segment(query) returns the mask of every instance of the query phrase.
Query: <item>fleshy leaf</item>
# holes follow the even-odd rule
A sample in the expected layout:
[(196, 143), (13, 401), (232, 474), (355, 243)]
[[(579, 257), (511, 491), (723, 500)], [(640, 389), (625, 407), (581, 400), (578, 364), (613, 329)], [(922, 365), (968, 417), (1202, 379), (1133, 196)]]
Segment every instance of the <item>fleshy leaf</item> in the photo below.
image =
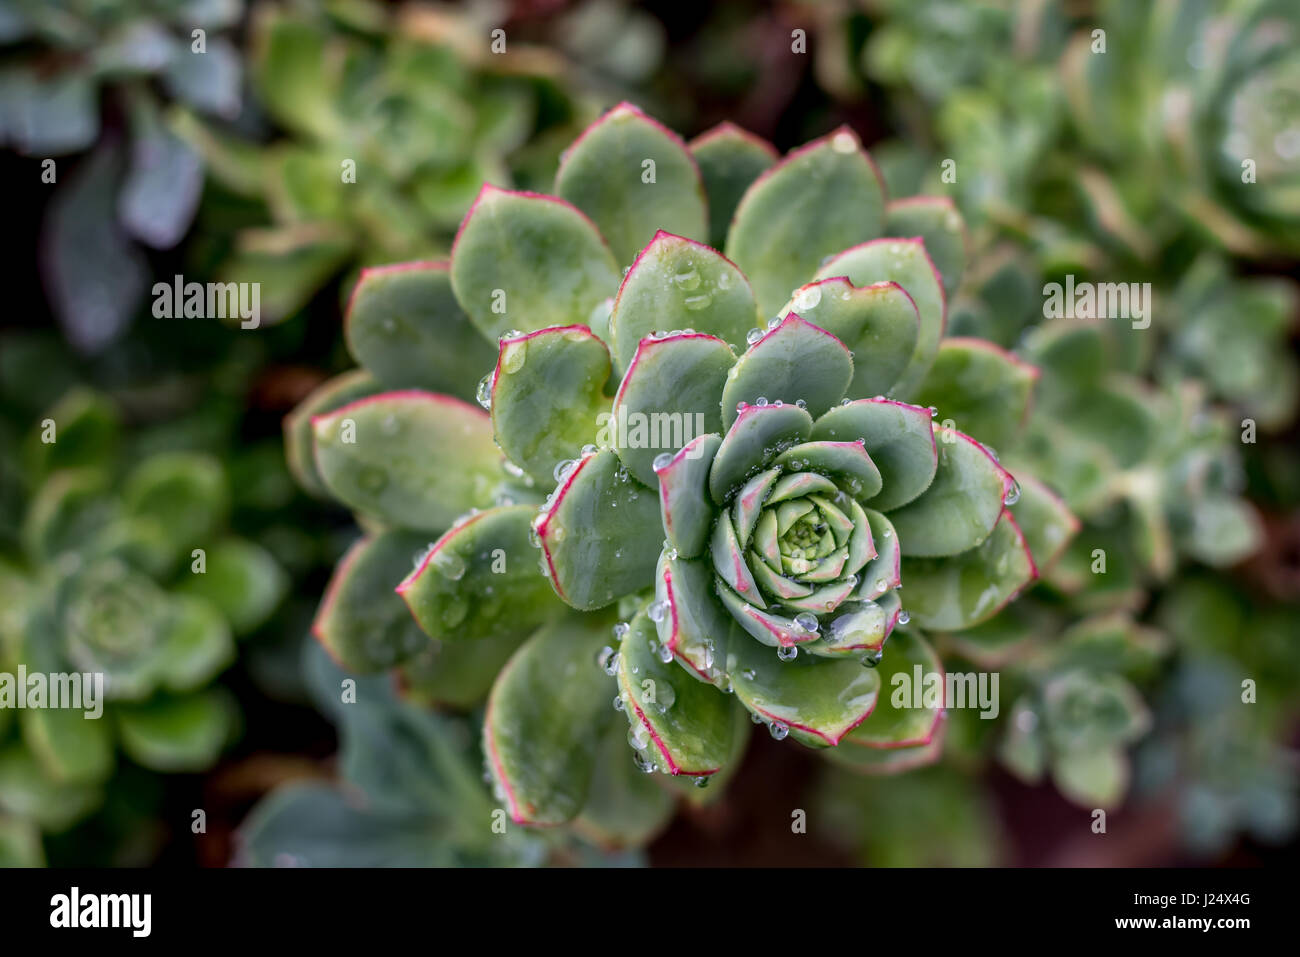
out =
[[(929, 744), (938, 730), (946, 703), (943, 665), (928, 642), (916, 632), (904, 629), (893, 632), (884, 650), (884, 657), (875, 668), (881, 679), (882, 689), (886, 689), (871, 716), (845, 738), (843, 745), (883, 749), (906, 748)], [(895, 680), (895, 675), (906, 675), (906, 681)], [(918, 683), (916, 668), (919, 664), (921, 678)]]
[(858, 287), (842, 276), (816, 280), (799, 288), (779, 314), (783, 316), (793, 312), (838, 338), (852, 352), (854, 369), (851, 383), (847, 391), (851, 397), (881, 395), (891, 390), (911, 361), (919, 337), (920, 319), (916, 306), (904, 288), (895, 282), (881, 281)]
[(491, 415), (495, 434), (505, 453), (535, 479), (548, 487), (553, 481), (557, 463), (572, 456), (574, 451), (592, 440), (607, 402), (603, 389), (611, 371), (607, 346), (584, 326), (574, 325), (547, 329), (502, 339), (491, 386)]
[(889, 511), (914, 500), (931, 485), (937, 469), (938, 455), (929, 409), (880, 398), (857, 400), (831, 409), (815, 423), (812, 436), (817, 441), (832, 440), (846, 442), (864, 441), (863, 447), (881, 474), (882, 491), (870, 502), (872, 509)]
[(734, 726), (727, 696), (711, 685), (688, 678), (676, 664), (662, 661), (657, 651), (656, 629), (643, 610), (635, 616), (619, 649), (618, 683), (624, 707), (632, 726), (630, 740), (641, 743), (646, 756), (670, 774), (709, 775), (719, 770), (729, 754)]
[(470, 322), (453, 295), (448, 262), (407, 263), (363, 269), (347, 306), (343, 330), (350, 355), (388, 389), (414, 388), (451, 394), (466, 400), (473, 400), (478, 379), (493, 366), (493, 350)]
[(809, 653), (826, 657), (851, 657), (860, 662), (867, 653), (879, 652), (897, 624), (901, 610), (901, 602), (896, 591), (888, 591), (877, 600), (850, 601), (838, 607), (833, 616), (828, 614), (823, 621), (817, 640), (808, 644), (806, 649)]
[(764, 172), (778, 161), (780, 155), (770, 143), (728, 122), (724, 122), (692, 139), (688, 145), (699, 167), (707, 196), (710, 222), (708, 243), (716, 249), (722, 249), (736, 209), (745, 191)]
[(915, 304), (920, 320), (917, 342), (910, 360), (902, 375), (889, 392), (900, 397), (909, 397), (923, 379), (933, 360), (946, 327), (946, 301), (939, 272), (931, 260), (921, 239), (885, 238), (862, 243), (835, 256), (816, 271), (815, 279), (845, 276), (857, 287), (881, 281), (894, 281), (906, 291)]
[(491, 640), (513, 632), (529, 632), (564, 609), (538, 565), (536, 553), (529, 540), (535, 508), (525, 505), (495, 507), (471, 516), (451, 528), (424, 555), (418, 566), (395, 588), (423, 631), (432, 637), (451, 642)]
[(854, 597), (859, 600), (875, 600), (891, 589), (895, 588), (901, 583), (901, 551), (898, 536), (888, 518), (881, 513), (870, 508), (864, 508), (872, 534), (873, 543), (877, 551), (877, 555), (865, 565), (859, 574), (860, 586)]
[(792, 405), (746, 406), (729, 428), (714, 458), (709, 477), (710, 494), (717, 505), (723, 506), (744, 481), (768, 465), (785, 450), (808, 439), (812, 431), (812, 419), (805, 410)]
[[(457, 641), (443, 642), (423, 636), (425, 648), (397, 668), (397, 684), (403, 698), (424, 707), (465, 711), (477, 707), (488, 694), (498, 674), (515, 651), (529, 636), (528, 630), (505, 630), (499, 635), (471, 642)], [(403, 614), (415, 630), (415, 626), (408, 611), (403, 607)]]
[(718, 601), (714, 585), (714, 572), (710, 562), (679, 557), (671, 559), (666, 551), (660, 557), (655, 580), (655, 597), (665, 612), (656, 625), (659, 643), (670, 650), (689, 674), (703, 681), (716, 682), (722, 680), (722, 668), (726, 660), (726, 644), (734, 626)]
[(429, 639), (412, 619), (410, 612), (393, 590), (429, 547), (428, 538), (417, 532), (390, 530), (354, 543), (336, 566), (312, 626), (312, 632), (337, 663), (351, 671), (362, 674), (387, 669), (408, 659), (428, 646)]
[[(93, 784), (109, 778), (114, 766), (114, 752), (111, 719), (102, 713), (94, 720), (86, 716), (93, 710), (87, 705), (84, 711), (50, 708), (34, 708), (21, 712), (21, 723), (24, 742), (40, 763), (44, 773), (61, 786)], [(102, 709), (102, 696), (97, 702)]]
[(525, 642), (502, 670), (489, 697), (484, 729), (484, 745), (492, 775), (503, 791), (510, 817), (518, 823), (550, 825), (567, 822), (579, 814), (587, 794), (593, 765), (602, 736), (611, 723), (617, 723), (611, 707), (614, 688), (596, 659), (609, 634), (607, 620), (602, 616), (569, 615), (542, 628)]
[(171, 617), (167, 633), (159, 652), (159, 668), (163, 686), (172, 692), (188, 692), (203, 686), (216, 674), (234, 661), (236, 654), (235, 644), (229, 624), (209, 602), (196, 596), (174, 596), (171, 605)]
[(1036, 368), (988, 342), (977, 339), (950, 338), (941, 343), (933, 365), (914, 396), (916, 404), (937, 407), (939, 419), (997, 448), (1007, 447), (1014, 442), (1029, 415), (1031, 395), (1039, 374)]
[(882, 477), (865, 449), (865, 444), (856, 441), (838, 442), (824, 440), (796, 445), (777, 456), (774, 464), (787, 468), (829, 476), (859, 500), (864, 501), (877, 495), (882, 490)]
[(800, 653), (794, 660), (782, 661), (772, 649), (755, 642), (736, 641), (729, 648), (728, 669), (737, 698), (749, 709), (773, 724), (787, 727), (790, 736), (813, 747), (835, 745), (874, 710), (881, 687), (880, 677), (871, 669), (865, 668), (855, 659), (833, 659)]
[(832, 762), (865, 774), (878, 775), (892, 775), (933, 764), (943, 755), (942, 729), (931, 743), (909, 747), (892, 749), (865, 748), (844, 746), (826, 750), (823, 754)]
[(658, 485), (664, 531), (670, 543), (685, 558), (694, 558), (704, 553), (714, 513), (714, 506), (708, 495), (708, 476), (721, 440), (718, 435), (710, 433), (693, 438), (666, 463), (655, 469)]
[(707, 206), (699, 170), (681, 138), (629, 103), (621, 103), (592, 124), (565, 153), (556, 176), (555, 193), (585, 212), (601, 230), (619, 262), (631, 262), (659, 228), (702, 241), (708, 233)]
[(726, 253), (753, 280), (761, 313), (771, 316), (789, 298), (791, 291), (811, 277), (825, 257), (880, 235), (884, 220), (884, 187), (878, 172), (849, 127), (843, 127), (794, 151), (752, 183), (739, 203), (727, 238)]
[(206, 550), (204, 574), (188, 574), (177, 584), (177, 591), (204, 598), (220, 611), (230, 623), (237, 637), (246, 635), (265, 623), (284, 597), (289, 587), (289, 576), (268, 550), (246, 539), (229, 536), (219, 540)]
[(934, 480), (919, 498), (889, 514), (897, 531), (904, 556), (932, 557), (956, 555), (975, 547), (987, 538), (1002, 514), (1004, 503), (1014, 485), (1013, 479), (982, 445), (963, 433), (940, 427), (935, 430), (939, 455)]
[(440, 531), (469, 509), (487, 504), (499, 479), (499, 456), (486, 413), (450, 397), (414, 391), (384, 393), (354, 402), (312, 420), (317, 468), (330, 492), (350, 507), (378, 517), (398, 527)]
[(457, 300), (481, 333), (493, 341), (512, 329), (527, 331), (585, 322), (593, 309), (617, 289), (619, 276), (615, 260), (594, 225), (574, 207), (552, 196), (504, 191), (485, 184), (461, 226), (452, 249), (451, 282)]
[(902, 574), (906, 589), (908, 611), (919, 626), (935, 630), (958, 630), (976, 625), (994, 615), (1038, 575), (1023, 535), (1009, 511), (1004, 510), (993, 530), (979, 546), (959, 554), (938, 558), (914, 558), (907, 555), (907, 539), (900, 528), (904, 550)]
[(722, 393), (722, 413), (724, 424), (728, 427), (737, 420), (739, 404), (759, 401), (794, 403), (802, 399), (808, 412), (815, 418), (830, 408), (842, 398), (853, 376), (853, 361), (846, 346), (831, 334), (808, 322), (795, 313), (790, 313), (774, 328), (768, 331), (742, 354), (727, 377)]
[(964, 220), (950, 198), (941, 196), (912, 196), (890, 201), (886, 209), (885, 236), (920, 236), (943, 279), (944, 292), (950, 297), (959, 286), (966, 267), (968, 242)]
[(669, 791), (637, 767), (628, 743), (626, 730), (619, 721), (610, 723), (600, 747), (600, 753), (595, 765), (589, 791), (581, 813), (574, 822), (574, 829), (606, 850), (614, 850), (643, 846), (668, 824), (673, 815), (675, 803)]
[(144, 704), (121, 705), (114, 711), (123, 748), (134, 761), (152, 770), (170, 773), (201, 771), (212, 765), (231, 737), (237, 721), (236, 705), (223, 688), (213, 688), (201, 693), (177, 697), (157, 697)]
[(1020, 491), (1019, 500), (1015, 502), (1013, 511), (1017, 524), (1023, 533), (1035, 565), (1040, 571), (1044, 571), (1055, 562), (1081, 527), (1081, 523), (1066, 506), (1064, 502), (1042, 482), (1020, 471), (1015, 478)]
[(536, 526), (552, 586), (567, 604), (583, 610), (598, 608), (648, 586), (660, 551), (663, 531), (657, 494), (631, 477), (612, 450), (604, 450), (580, 458), (564, 477)]
[(609, 424), (611, 443), (625, 466), (637, 480), (652, 487), (657, 481), (653, 463), (661, 454), (677, 452), (688, 441), (703, 434), (723, 432), (717, 397), (735, 360), (726, 342), (708, 335), (683, 333), (662, 338), (643, 339), (621, 383), (612, 407), (613, 417)]
[(743, 347), (746, 334), (757, 322), (757, 307), (749, 281), (732, 262), (703, 244), (660, 230), (637, 256), (619, 288), (608, 323), (618, 369), (627, 369), (642, 339), (654, 333), (688, 328), (717, 337), (738, 349)]
[(313, 446), (312, 419), (355, 401), (382, 392), (382, 386), (365, 370), (355, 369), (332, 378), (320, 385), (296, 406), (283, 420), (286, 461), (290, 471), (300, 486), (310, 494), (319, 498), (330, 498), (330, 493), (316, 469)]

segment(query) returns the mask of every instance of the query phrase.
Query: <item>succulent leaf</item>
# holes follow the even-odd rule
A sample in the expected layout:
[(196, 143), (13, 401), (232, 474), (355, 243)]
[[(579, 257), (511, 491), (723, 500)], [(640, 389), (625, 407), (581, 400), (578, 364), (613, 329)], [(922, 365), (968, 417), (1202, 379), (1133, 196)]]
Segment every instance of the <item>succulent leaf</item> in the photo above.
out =
[(729, 122), (723, 122), (691, 140), (688, 146), (699, 167), (708, 201), (710, 219), (709, 244), (718, 249), (723, 248), (736, 209), (745, 191), (764, 172), (778, 161), (779, 155), (771, 144)]
[(979, 339), (949, 338), (941, 344), (933, 364), (914, 397), (915, 403), (938, 408), (941, 419), (972, 435), (978, 435), (981, 441), (996, 448), (1007, 448), (1017, 437), (1028, 417), (1033, 389), (1039, 374), (1036, 368), (989, 343)]
[(629, 103), (621, 103), (592, 124), (565, 153), (556, 176), (555, 193), (587, 214), (607, 239), (618, 262), (631, 262), (660, 227), (682, 236), (704, 241), (708, 233), (707, 205), (699, 170), (681, 138)]
[[(739, 415), (739, 408), (745, 405), (766, 402), (803, 403), (809, 414), (815, 418), (840, 401), (853, 376), (853, 362), (850, 352), (839, 339), (791, 312), (755, 342), (737, 360), (722, 389), (722, 422), (729, 428)], [(817, 370), (816, 375), (808, 375), (810, 369)]]
[(318, 498), (328, 498), (332, 495), (316, 469), (312, 425), (312, 419), (333, 411), (342, 406), (383, 391), (382, 386), (369, 372), (357, 369), (332, 378), (318, 387), (285, 417), (283, 424), (286, 461), (290, 471), (301, 487)]
[[(875, 668), (881, 679), (882, 695), (870, 717), (846, 736), (844, 745), (880, 749), (912, 748), (929, 744), (936, 737), (946, 704), (943, 665), (927, 641), (913, 630), (899, 629), (891, 635), (883, 658)], [(926, 694), (926, 683), (934, 680), (931, 675), (937, 676), (938, 700), (935, 704), (932, 696)], [(906, 680), (896, 680), (895, 675), (905, 676)]]
[(536, 481), (546, 486), (553, 482), (556, 466), (596, 435), (598, 417), (608, 402), (603, 391), (611, 371), (610, 356), (605, 344), (583, 325), (550, 328), (501, 339), (499, 357), (491, 378), (490, 408), (494, 433), (504, 452)]
[(739, 202), (727, 240), (726, 255), (751, 277), (762, 315), (773, 315), (795, 288), (812, 276), (824, 258), (880, 235), (884, 222), (884, 187), (878, 172), (851, 130), (845, 127), (794, 151), (754, 181)]
[(913, 501), (930, 487), (937, 471), (938, 455), (929, 409), (880, 398), (855, 400), (831, 409), (816, 422), (813, 429), (813, 438), (818, 441), (863, 442), (863, 448), (881, 475), (882, 487), (880, 492), (869, 504), (878, 511), (890, 511)]
[(708, 491), (708, 477), (722, 439), (716, 434), (710, 433), (693, 438), (666, 462), (661, 462), (654, 470), (658, 482), (663, 528), (669, 542), (683, 558), (695, 558), (703, 553), (709, 537), (714, 510)]
[(312, 419), (316, 467), (330, 491), (347, 505), (400, 527), (440, 532), (470, 508), (487, 505), (499, 475), (499, 457), (486, 413), (450, 397), (414, 391), (382, 393), (344, 406)]
[(784, 450), (807, 440), (812, 430), (812, 419), (805, 410), (795, 405), (747, 405), (729, 427), (713, 460), (709, 476), (709, 492), (717, 506), (728, 504), (743, 482), (764, 468)]
[(907, 237), (920, 236), (943, 280), (944, 291), (950, 298), (959, 286), (966, 267), (968, 241), (964, 219), (950, 198), (941, 196), (913, 196), (889, 201), (886, 210), (885, 235)]
[(515, 328), (525, 332), (583, 322), (618, 285), (617, 263), (594, 225), (578, 209), (555, 197), (504, 191), (486, 184), (462, 224), (452, 249), (451, 282), (457, 301), (483, 335), (493, 341)]

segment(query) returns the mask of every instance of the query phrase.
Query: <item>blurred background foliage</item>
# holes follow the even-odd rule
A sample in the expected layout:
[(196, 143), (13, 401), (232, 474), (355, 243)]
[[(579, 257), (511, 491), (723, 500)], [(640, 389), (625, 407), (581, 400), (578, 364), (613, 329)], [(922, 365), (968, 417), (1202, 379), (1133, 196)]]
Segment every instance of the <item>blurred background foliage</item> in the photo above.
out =
[[(1300, 244), (1300, 8), (1288, 1), (816, 0), (683, 6), (604, 0), (386, 4), (348, 0), (0, 0), (0, 138), (14, 224), (36, 240), (12, 254), (20, 292), (0, 332), (0, 667), (59, 658), (74, 665), (111, 645), (115, 664), (145, 674), (134, 700), (110, 703), (93, 739), (0, 709), (0, 863), (242, 864), (853, 863), (908, 865), (1250, 862), (1296, 848), (1300, 687), (1300, 476), (1295, 270)], [(1041, 368), (1025, 439), (997, 454), (1044, 479), (1025, 504), (1059, 496), (1081, 520), (1081, 531), (1026, 596), (980, 628), (941, 639), (948, 670), (997, 670), (1003, 706), (997, 720), (950, 711), (942, 763), (891, 777), (823, 767), (758, 734), (735, 784), (713, 805), (685, 809), (645, 851), (600, 851), (599, 842), (544, 834), (484, 834), (496, 802), (482, 782), (475, 721), (431, 711), (373, 678), (359, 679), (358, 705), (339, 707), (345, 676), (305, 637), (329, 568), (357, 534), (345, 515), (300, 494), (284, 466), (280, 418), (348, 360), (340, 329), (343, 297), (363, 265), (443, 255), (480, 184), (547, 189), (564, 146), (605, 108), (626, 97), (690, 137), (728, 119), (786, 149), (847, 121), (861, 134), (895, 195), (947, 195), (970, 223), (967, 273), (949, 298), (950, 334), (986, 337)], [(262, 329), (152, 315), (150, 288), (179, 274), (192, 281), (261, 282)], [(1045, 284), (1073, 281), (1151, 283), (1153, 320), (1146, 330), (1116, 319), (1045, 319)], [(210, 563), (203, 579), (185, 572), (196, 539)], [(1091, 834), (1092, 808), (1108, 808), (1110, 841)], [(787, 834), (791, 807), (808, 809), (809, 834)], [(170, 654), (189, 620), (192, 657)], [(129, 621), (130, 648), (101, 625)], [(44, 420), (57, 422), (58, 444), (39, 441)]]

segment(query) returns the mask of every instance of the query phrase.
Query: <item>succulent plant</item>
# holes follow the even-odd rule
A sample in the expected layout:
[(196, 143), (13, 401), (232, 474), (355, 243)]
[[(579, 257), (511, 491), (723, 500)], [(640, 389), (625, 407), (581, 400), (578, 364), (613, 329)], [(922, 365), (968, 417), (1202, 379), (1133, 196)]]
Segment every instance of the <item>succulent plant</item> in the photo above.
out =
[(207, 159), (214, 179), (255, 211), (225, 241), (217, 272), (225, 280), (263, 282), (262, 320), (272, 324), (292, 315), (339, 273), (355, 265), (445, 254), (458, 220), (483, 180), (507, 186), (540, 164), (550, 176), (558, 149), (534, 151), (529, 143), (545, 145), (550, 134), (564, 129), (587, 109), (566, 91), (563, 59), (547, 50), (511, 43), (503, 54), (491, 50), (490, 25), (478, 21), (480, 13), (409, 5), (398, 12), (370, 2), (260, 4), (251, 19), (249, 70), (258, 103), (276, 129), (265, 145), (238, 131), (190, 118), (185, 133)]
[[(362, 671), (397, 666), (411, 695), (465, 707), (490, 689), (484, 735), (490, 772), (515, 821), (585, 826), (643, 840), (671, 809), (667, 796), (602, 750), (612, 740), (611, 675), (639, 768), (702, 783), (733, 768), (750, 719), (867, 770), (900, 769), (937, 758), (942, 699), (892, 704), (893, 675), (941, 670), (920, 628), (959, 630), (990, 617), (1037, 575), (1030, 551), (1067, 540), (1072, 519), (1064, 509), (1039, 509), (1023, 531), (1010, 510), (1019, 488), (988, 447), (935, 419), (931, 401), (1008, 440), (1027, 411), (1034, 370), (984, 342), (943, 340), (947, 285), (956, 285), (964, 255), (961, 219), (948, 202), (921, 197), (886, 203), (878, 173), (848, 127), (777, 159), (769, 146), (728, 124), (687, 144), (627, 103), (602, 116), (564, 155), (553, 197), (484, 187), (462, 223), (449, 263), (416, 263), (365, 270), (348, 306), (347, 343), (364, 368), (327, 383), (286, 421), (287, 456), (304, 485), (348, 504), (369, 533), (338, 566), (317, 618), (315, 633), (343, 664)], [(723, 254), (705, 244), (712, 224), (730, 222)], [(475, 391), (487, 414), (453, 397)], [(898, 592), (906, 582), (910, 620)]]
[[(71, 343), (89, 353), (100, 350), (123, 330), (145, 297), (149, 274), (144, 248), (170, 250), (184, 237), (194, 217), (205, 177), (202, 156), (177, 134), (176, 112), (188, 108), (228, 120), (241, 111), (241, 64), (235, 48), (221, 33), (237, 23), (243, 12), (243, 0), (117, 0), (52, 4), (30, 0), (6, 0), (0, 7), (4, 64), (0, 69), (0, 93), (5, 105), (0, 122), (0, 142), (43, 163), (29, 182), (57, 185), (44, 224), (42, 272), (53, 312)], [(66, 156), (94, 149), (71, 173)]]
[(156, 772), (197, 771), (212, 765), (237, 729), (238, 716), (232, 695), (212, 680), (235, 659), (237, 637), (257, 627), (276, 608), (286, 587), (284, 571), (264, 549), (225, 530), (229, 495), (226, 473), (216, 458), (198, 453), (158, 453), (122, 470), (119, 449), (121, 425), (116, 407), (102, 395), (82, 388), (69, 393), (35, 425), (21, 449), (31, 502), (13, 541), (6, 528), (0, 574), (4, 613), (0, 621), (0, 670), (17, 682), (19, 675), (83, 674), (99, 690), (97, 718), (86, 717), (97, 705), (84, 696), (85, 709), (54, 706), (2, 712), (13, 726), (0, 734), (0, 809), (52, 832), (64, 830), (99, 806), (120, 749), (136, 764)]

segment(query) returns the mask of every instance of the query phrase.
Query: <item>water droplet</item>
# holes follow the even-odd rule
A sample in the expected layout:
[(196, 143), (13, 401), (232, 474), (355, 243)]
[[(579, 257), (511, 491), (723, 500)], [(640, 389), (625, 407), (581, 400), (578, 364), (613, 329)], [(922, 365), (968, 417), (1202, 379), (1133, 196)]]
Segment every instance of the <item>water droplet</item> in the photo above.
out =
[(641, 722), (636, 722), (629, 729), (627, 735), (627, 739), (630, 746), (636, 751), (643, 751), (648, 745), (650, 736), (647, 728)]
[(736, 408), (738, 412), (743, 412), (747, 406), (747, 402), (743, 401), (738, 402)]
[(508, 374), (512, 374), (518, 371), (524, 366), (527, 356), (527, 341), (522, 339), (509, 342), (505, 347), (500, 360), (501, 369)]
[(834, 151), (844, 154), (849, 154), (854, 152), (857, 147), (857, 141), (855, 136), (847, 130), (843, 130), (834, 134), (831, 140), (831, 146)]
[(604, 646), (598, 654), (597, 659), (597, 663), (607, 675), (612, 676), (617, 673), (619, 656), (617, 651), (610, 646)]
[(492, 402), (492, 390), (494, 377), (494, 373), (489, 373), (479, 381), (476, 392), (476, 398), (481, 407), (486, 410), (490, 410)]
[(794, 302), (796, 311), (800, 313), (814, 309), (821, 302), (822, 292), (820, 285), (810, 285), (801, 290), (795, 297)]
[(587, 443), (580, 450), (581, 457), (584, 458), (594, 454), (599, 451), (595, 444)]
[(789, 730), (789, 726), (779, 721), (773, 721), (769, 726), (769, 731), (773, 739), (780, 741), (784, 739), (788, 736)]
[(780, 660), (784, 662), (792, 661), (797, 658), (798, 652), (797, 646), (792, 645), (790, 646), (780, 646), (777, 650), (777, 655)]
[(696, 295), (687, 297), (683, 300), (683, 304), (689, 311), (698, 311), (707, 308), (712, 302), (712, 296), (706, 293)]
[(877, 667), (880, 662), (883, 658), (883, 650), (879, 649), (866, 655), (861, 659), (861, 663), (866, 667), (873, 668)]
[(466, 564), (464, 560), (459, 554), (447, 548), (442, 549), (431, 556), (431, 565), (443, 576), (453, 581), (459, 581), (463, 576), (466, 569)]
[(754, 404), (759, 407), (766, 407), (768, 404), (768, 398), (761, 396), (756, 399)]
[(657, 767), (652, 757), (647, 754), (645, 750), (633, 750), (633, 759), (638, 769), (644, 773), (653, 773), (657, 771)]
[(746, 335), (746, 341), (749, 345), (753, 345), (761, 339), (763, 335), (763, 330), (756, 328), (752, 328)]
[(625, 636), (630, 632), (630, 624), (626, 622), (619, 622), (614, 625), (612, 630), (616, 640), (621, 642)]
[(468, 600), (459, 595), (452, 598), (443, 610), (443, 625), (448, 628), (453, 628), (459, 625), (465, 618), (468, 612)]
[(929, 407), (930, 418), (936, 418), (938, 414), (938, 409), (934, 406)]
[(794, 617), (794, 624), (803, 631), (809, 633), (813, 633), (817, 632), (819, 625), (817, 617), (809, 612), (803, 612)]
[(759, 714), (751, 712), (751, 722), (754, 724), (759, 724), (763, 722), (763, 718)]
[(910, 621), (910, 614), (905, 610), (900, 610), (897, 616), (897, 624), (902, 625), (907, 625)]
[(687, 290), (693, 290), (699, 287), (700, 283), (700, 276), (698, 272), (691, 264), (688, 263), (672, 277), (675, 284), (681, 288)]
[(801, 398), (795, 400), (795, 404), (798, 408), (802, 409), (806, 409), (807, 404), (805, 400)]
[(846, 397), (841, 400), (840, 405), (845, 406), (849, 405), (852, 400)]
[(1019, 500), (1021, 496), (1021, 489), (1018, 482), (1014, 480), (1004, 499), (1004, 503), (1009, 506), (1015, 505)]
[(557, 463), (553, 471), (553, 477), (557, 484), (563, 484), (571, 474), (573, 469), (576, 464), (575, 460), (566, 459)]
[(652, 464), (652, 468), (657, 472), (665, 469), (674, 458), (673, 453), (665, 452), (656, 456)]
[(709, 787), (710, 777), (706, 775), (699, 775), (694, 778), (693, 784), (696, 788), (703, 789)]
[(625, 709), (625, 704), (621, 694), (614, 697), (613, 702), (613, 709), (622, 713)]
[(670, 604), (666, 601), (658, 600), (651, 603), (647, 609), (647, 613), (650, 620), (657, 623), (663, 620)]

